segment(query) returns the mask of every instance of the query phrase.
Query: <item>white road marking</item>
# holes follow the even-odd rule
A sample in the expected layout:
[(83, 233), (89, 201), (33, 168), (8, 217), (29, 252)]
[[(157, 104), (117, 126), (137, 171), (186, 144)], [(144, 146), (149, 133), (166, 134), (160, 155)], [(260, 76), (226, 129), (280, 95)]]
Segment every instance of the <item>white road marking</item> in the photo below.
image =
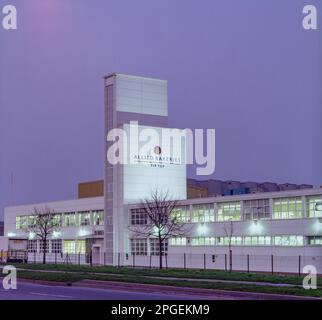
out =
[(33, 295), (46, 296), (50, 297), (65, 298), (76, 298), (72, 296), (61, 295), (57, 295), (42, 293), (32, 292), (27, 293)]

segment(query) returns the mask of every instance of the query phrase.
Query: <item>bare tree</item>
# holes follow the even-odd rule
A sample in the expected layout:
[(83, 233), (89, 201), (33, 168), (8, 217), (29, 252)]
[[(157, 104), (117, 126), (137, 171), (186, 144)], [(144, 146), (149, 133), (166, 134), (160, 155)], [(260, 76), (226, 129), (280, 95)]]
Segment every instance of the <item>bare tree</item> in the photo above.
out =
[(43, 256), (43, 264), (46, 264), (47, 241), (52, 233), (60, 226), (60, 224), (54, 211), (48, 208), (40, 209), (35, 208), (29, 224), (28, 225), (28, 231), (34, 234), (36, 238), (40, 240), (42, 244)]
[(158, 243), (159, 264), (160, 270), (163, 267), (162, 258), (165, 252), (165, 244), (171, 237), (181, 237), (187, 235), (187, 229), (183, 220), (178, 217), (177, 212), (177, 200), (170, 199), (167, 192), (163, 193), (156, 190), (151, 193), (151, 197), (141, 201), (139, 205), (143, 212), (147, 217), (147, 224), (136, 226), (130, 226), (129, 228), (134, 234), (143, 236), (145, 238), (157, 239)]
[(228, 238), (229, 256), (229, 270), (231, 273), (232, 269), (232, 251), (231, 246), (232, 242), (232, 238), (234, 231), (234, 227), (232, 219), (231, 221), (230, 219), (229, 224), (225, 223), (224, 226), (224, 230), (227, 238)]

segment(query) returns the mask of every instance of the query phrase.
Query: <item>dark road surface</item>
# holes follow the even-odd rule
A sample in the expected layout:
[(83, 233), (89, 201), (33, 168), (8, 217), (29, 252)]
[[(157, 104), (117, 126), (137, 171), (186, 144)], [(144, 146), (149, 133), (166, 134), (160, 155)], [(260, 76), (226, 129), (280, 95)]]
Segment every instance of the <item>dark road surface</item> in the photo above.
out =
[(58, 286), (51, 286), (34, 284), (24, 283), (19, 283), (17, 290), (8, 290), (0, 289), (0, 300), (161, 300), (196, 299), (200, 299), (203, 297), (198, 297), (191, 295), (176, 295), (172, 294), (168, 295), (164, 293), (148, 293), (132, 292), (116, 290), (112, 290), (89, 288), (76, 287)]
[(203, 291), (201, 290), (194, 292), (193, 289), (186, 288), (187, 292), (181, 292), (182, 288), (144, 285), (140, 284), (135, 287), (131, 284), (122, 283), (104, 282), (104, 288), (97, 287), (91, 287), (91, 282), (81, 284), (72, 286), (52, 285), (54, 286), (19, 281), (17, 290), (4, 290), (1, 285), (0, 294), (0, 300), (205, 300), (209, 299), (214, 300), (280, 300), (306, 299), (304, 297), (286, 296), (257, 293), (218, 290), (211, 291), (207, 290)]

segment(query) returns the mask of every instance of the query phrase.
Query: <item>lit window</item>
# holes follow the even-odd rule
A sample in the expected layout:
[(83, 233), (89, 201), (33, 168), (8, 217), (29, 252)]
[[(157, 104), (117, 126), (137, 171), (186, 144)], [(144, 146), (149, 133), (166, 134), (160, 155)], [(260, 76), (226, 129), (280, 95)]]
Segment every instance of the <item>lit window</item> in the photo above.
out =
[(88, 211), (81, 211), (83, 212), (78, 212), (78, 221), (77, 226), (86, 226), (90, 225), (90, 212)]
[(185, 246), (187, 244), (187, 240), (186, 238), (178, 237), (174, 237), (176, 238), (171, 238), (170, 240), (171, 246)]
[(241, 220), (241, 207), (240, 202), (231, 202), (229, 203), (218, 203), (218, 221), (234, 221)]
[(322, 197), (320, 196), (314, 196), (310, 197), (307, 197), (306, 202), (306, 211), (307, 217), (311, 218), (312, 217), (322, 217)]
[(76, 254), (80, 253), (81, 254), (85, 254), (86, 252), (86, 244), (85, 240), (64, 240), (64, 251), (63, 249), (64, 254)]
[(303, 236), (289, 235), (287, 236), (275, 236), (274, 239), (274, 244), (277, 246), (302, 246), (303, 244)]
[(292, 219), (301, 218), (302, 216), (302, 202), (301, 198), (297, 197), (298, 198), (288, 198), (276, 199), (274, 200), (273, 211), (273, 218), (276, 219)]
[(215, 238), (213, 237), (194, 237), (196, 238), (191, 238), (191, 245), (194, 246), (206, 246), (215, 245)]
[(190, 222), (190, 213), (189, 206), (181, 206), (176, 208), (172, 211), (172, 215), (176, 218), (179, 223), (186, 223)]
[(104, 211), (102, 210), (95, 210), (91, 212), (93, 213), (93, 219), (94, 225), (98, 226), (99, 225), (103, 225), (104, 223)]
[(212, 204), (202, 204), (200, 205), (193, 205), (192, 210), (192, 222), (213, 222), (215, 221), (214, 210), (214, 205)]
[(76, 225), (76, 216), (75, 212), (67, 212), (69, 213), (64, 213), (64, 226), (67, 227), (75, 227)]
[(312, 236), (308, 237), (308, 244), (311, 245), (322, 245), (322, 236)]

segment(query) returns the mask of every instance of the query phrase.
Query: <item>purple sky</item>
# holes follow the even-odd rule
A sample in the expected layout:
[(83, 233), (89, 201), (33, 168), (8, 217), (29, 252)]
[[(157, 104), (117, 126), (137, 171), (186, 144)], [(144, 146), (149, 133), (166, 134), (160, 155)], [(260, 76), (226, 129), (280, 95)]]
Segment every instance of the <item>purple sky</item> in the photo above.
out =
[[(170, 127), (215, 128), (217, 132), (216, 169), (214, 178), (225, 179), (322, 184), (322, 30), (306, 31), (302, 28), (302, 9), (305, 4), (315, 4), (321, 13), (318, 22), (322, 25), (322, 2), (318, 0), (303, 1), (297, 0), (233, 0), (218, 1), (214, 0), (94, 0), (0, 0), (0, 8), (7, 3), (16, 4), (18, 11), (18, 32), (0, 31), (0, 220), (5, 205), (75, 198), (77, 182), (103, 178), (103, 75), (116, 72), (156, 77), (169, 80), (169, 107)], [(13, 191), (10, 186), (11, 171), (14, 175)]]

